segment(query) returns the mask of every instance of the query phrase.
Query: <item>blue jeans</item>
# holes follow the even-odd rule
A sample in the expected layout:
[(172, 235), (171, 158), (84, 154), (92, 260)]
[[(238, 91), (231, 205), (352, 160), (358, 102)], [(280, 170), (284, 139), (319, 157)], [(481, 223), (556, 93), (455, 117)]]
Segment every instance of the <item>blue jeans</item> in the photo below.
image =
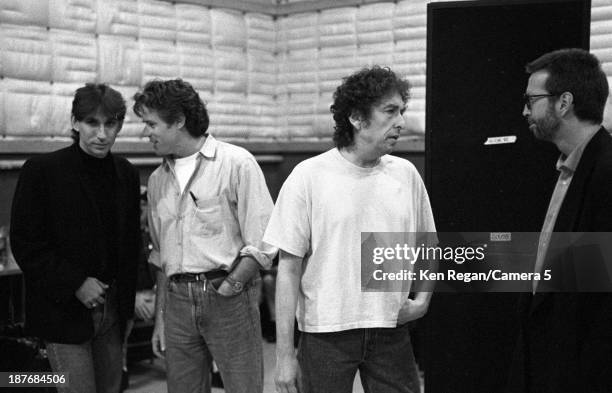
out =
[(168, 393), (181, 393), (210, 392), (211, 357), (214, 359), (220, 371), (226, 393), (261, 393), (263, 389), (263, 363), (262, 342), (258, 303), (258, 285), (249, 285), (239, 294), (227, 297), (220, 295), (209, 281), (183, 282), (169, 281), (165, 310), (166, 362)]
[(420, 393), (420, 385), (407, 323), (397, 328), (380, 328), (358, 329), (328, 333), (301, 333), (297, 356), (301, 373), (299, 379), (300, 393), (351, 393), (356, 373), (359, 369), (362, 385), (365, 393)]
[(83, 344), (67, 344), (46, 342), (46, 348), (51, 367), (54, 372), (68, 373), (68, 386), (57, 388), (59, 393), (118, 393), (120, 389), (122, 366), (122, 346), (117, 309), (117, 301), (113, 287), (106, 293), (106, 303), (91, 310), (94, 328), (94, 336)]

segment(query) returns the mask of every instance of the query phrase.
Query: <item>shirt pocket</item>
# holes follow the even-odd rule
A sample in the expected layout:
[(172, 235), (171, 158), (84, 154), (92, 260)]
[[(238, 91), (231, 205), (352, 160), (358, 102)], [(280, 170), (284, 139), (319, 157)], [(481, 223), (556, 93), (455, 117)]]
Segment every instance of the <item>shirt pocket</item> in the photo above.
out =
[(218, 236), (223, 233), (224, 220), (223, 219), (223, 201), (221, 197), (215, 197), (206, 199), (198, 200), (195, 206), (193, 216), (193, 229), (194, 233), (200, 235), (208, 237)]

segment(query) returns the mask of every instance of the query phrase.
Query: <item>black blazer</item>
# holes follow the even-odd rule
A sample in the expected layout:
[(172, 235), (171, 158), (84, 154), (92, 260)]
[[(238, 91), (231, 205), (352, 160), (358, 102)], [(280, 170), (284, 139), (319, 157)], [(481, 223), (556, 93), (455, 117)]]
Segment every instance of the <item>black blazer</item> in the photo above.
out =
[[(522, 296), (520, 307), (521, 329), (516, 366), (522, 369), (514, 371), (515, 383), (523, 388), (509, 390), (536, 393), (612, 392), (612, 293), (575, 293), (582, 291), (577, 281), (586, 265), (594, 261), (592, 249), (568, 244), (568, 232), (612, 232), (612, 136), (602, 127), (587, 145), (572, 180), (558, 215), (549, 249), (560, 248), (563, 252), (547, 259), (544, 267), (553, 266), (553, 281), (550, 285), (561, 293), (548, 292)], [(609, 255), (600, 256), (600, 261), (612, 266)], [(609, 234), (589, 234), (590, 237), (605, 237)], [(603, 275), (603, 279), (609, 281), (609, 276)]]
[[(106, 237), (100, 233), (100, 212), (96, 205), (94, 195), (84, 178), (84, 171), (78, 145), (74, 144), (70, 147), (29, 159), (22, 168), (12, 204), (11, 231), (11, 246), (16, 260), (24, 274), (26, 286), (26, 327), (29, 334), (41, 337), (52, 342), (67, 343), (81, 343), (91, 338), (93, 334), (91, 312), (75, 297), (75, 292), (89, 275), (95, 277), (103, 257), (107, 252)], [(116, 218), (118, 269), (116, 283), (118, 292), (119, 314), (122, 325), (133, 313), (137, 263), (140, 247), (139, 216), (139, 178), (136, 169), (124, 158), (112, 156), (116, 173)]]

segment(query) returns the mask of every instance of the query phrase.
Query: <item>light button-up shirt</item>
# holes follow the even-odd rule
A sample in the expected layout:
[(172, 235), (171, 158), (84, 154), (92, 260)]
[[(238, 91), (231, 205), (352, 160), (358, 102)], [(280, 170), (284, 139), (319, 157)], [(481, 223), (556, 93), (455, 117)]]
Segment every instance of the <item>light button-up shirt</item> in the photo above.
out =
[[(559, 212), (574, 174), (577, 168), (585, 148), (595, 134), (594, 133), (588, 137), (567, 156), (561, 154), (556, 164), (556, 168), (560, 173), (554, 190), (551, 198), (539, 240), (538, 248), (534, 272), (541, 274), (548, 251), (552, 235)], [(532, 283), (532, 289), (535, 294), (537, 288), (538, 281), (534, 280)]]
[(219, 141), (209, 135), (199, 152), (195, 170), (182, 193), (173, 168), (173, 159), (167, 158), (153, 173), (148, 182), (149, 226), (153, 248), (148, 261), (163, 269), (168, 277), (177, 273), (198, 273), (218, 269), (230, 270), (233, 264), (243, 256), (251, 256), (264, 268), (269, 268), (278, 249), (261, 242), (272, 210), (273, 204), (262, 172), (254, 157), (243, 148)]

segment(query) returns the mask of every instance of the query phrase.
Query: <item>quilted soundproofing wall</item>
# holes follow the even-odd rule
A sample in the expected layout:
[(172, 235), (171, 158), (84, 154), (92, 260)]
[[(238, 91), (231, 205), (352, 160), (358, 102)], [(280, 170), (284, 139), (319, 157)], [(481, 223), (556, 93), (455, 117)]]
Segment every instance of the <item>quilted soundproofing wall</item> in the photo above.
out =
[[(131, 107), (131, 96), (150, 79), (180, 77), (192, 83), (208, 104), (212, 120), (211, 131), (222, 138), (282, 138), (285, 131), (279, 129), (279, 114), (276, 96), (278, 65), (276, 54), (276, 23), (273, 16), (193, 5), (149, 0), (5, 0), (0, 3), (0, 129), (1, 136), (25, 138), (45, 136), (68, 137), (70, 106), (74, 90), (87, 81), (106, 82), (122, 92)], [(142, 126), (139, 120), (130, 110), (119, 138), (142, 138)]]
[[(405, 115), (409, 133), (420, 134), (424, 132), (426, 37), (426, 0), (407, 0), (338, 8), (274, 17), (270, 15), (154, 0), (3, 0), (0, 4), (0, 133), (3, 138), (68, 137), (70, 104), (75, 89), (87, 81), (107, 82), (123, 93), (131, 107), (130, 97), (150, 79), (180, 77), (192, 83), (208, 104), (211, 117), (211, 131), (220, 138), (248, 140), (313, 140), (331, 137), (332, 121), (329, 111), (333, 91), (343, 77), (362, 67), (375, 64), (386, 65), (408, 78), (412, 85), (411, 96)], [(612, 76), (612, 0), (593, 0), (591, 49), (601, 59), (608, 74)], [(130, 110), (119, 138), (142, 138), (142, 125)], [(611, 110), (605, 116), (611, 121)]]

